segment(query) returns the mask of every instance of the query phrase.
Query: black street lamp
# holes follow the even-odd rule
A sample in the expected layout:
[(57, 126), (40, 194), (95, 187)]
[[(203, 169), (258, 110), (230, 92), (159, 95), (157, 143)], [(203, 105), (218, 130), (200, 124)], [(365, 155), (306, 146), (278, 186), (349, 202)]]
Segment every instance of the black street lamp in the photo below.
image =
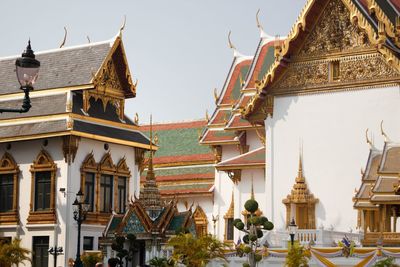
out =
[(20, 88), (25, 94), (22, 105), (21, 109), (0, 109), (0, 113), (7, 112), (24, 113), (29, 111), (31, 107), (31, 104), (29, 96), (29, 92), (33, 90), (33, 86), (38, 76), (40, 66), (40, 62), (35, 59), (35, 55), (33, 50), (31, 48), (30, 41), (29, 39), (27, 49), (22, 53), (22, 57), (18, 58), (15, 63), (16, 67), (16, 72), (18, 81), (20, 84)]
[(298, 227), (295, 222), (294, 218), (293, 217), (288, 227), (289, 233), (291, 240), (291, 245), (293, 248), (294, 242), (294, 238), (297, 231)]
[(76, 195), (76, 197), (74, 203), (72, 204), (74, 207), (74, 213), (73, 211), (74, 219), (78, 225), (78, 234), (77, 251), (76, 258), (74, 263), (74, 267), (83, 267), (83, 264), (80, 258), (80, 251), (81, 231), (81, 225), (86, 218), (87, 210), (86, 206), (87, 206), (84, 201), (84, 196), (81, 190), (81, 188)]
[(63, 253), (63, 248), (61, 247), (54, 246), (56, 247), (51, 247), (48, 251), (52, 256), (53, 254), (54, 260), (54, 267), (57, 267), (57, 259), (58, 255), (62, 255)]

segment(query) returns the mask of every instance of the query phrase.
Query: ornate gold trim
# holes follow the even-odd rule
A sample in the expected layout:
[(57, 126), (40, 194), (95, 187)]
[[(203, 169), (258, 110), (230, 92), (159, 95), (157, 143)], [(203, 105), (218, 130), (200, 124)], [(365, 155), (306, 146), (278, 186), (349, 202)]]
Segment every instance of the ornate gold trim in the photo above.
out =
[[(232, 187), (232, 189), (231, 202), (229, 207), (227, 211), (224, 216), (225, 224), (224, 241), (232, 241), (227, 239), (228, 237), (228, 229), (229, 223), (228, 225), (228, 220), (233, 219), (234, 219), (234, 191)], [(232, 224), (233, 230), (234, 228)]]
[(207, 235), (208, 231), (208, 227), (207, 229), (208, 224), (208, 220), (206, 215), (204, 211), (198, 204), (193, 214), (194, 221), (196, 226), (196, 232), (198, 237), (204, 236)]
[(18, 210), (19, 196), (19, 181), (18, 177), (20, 172), (19, 168), (12, 155), (7, 152), (5, 152), (0, 160), (0, 174), (13, 174), (13, 197), (12, 210), (7, 212), (0, 213), (0, 225), (14, 225), (19, 223), (19, 214)]
[[(44, 150), (41, 150), (34, 161), (30, 168), (31, 176), (31, 195), (30, 210), (28, 218), (27, 217), (28, 224), (47, 224), (56, 223), (57, 219), (55, 201), (56, 203), (56, 196), (55, 192), (56, 188), (56, 184), (55, 180), (56, 178), (57, 166), (48, 152)], [(34, 211), (35, 187), (35, 176), (36, 172), (43, 172), (48, 170), (51, 174), (50, 195), (50, 206), (49, 210), (43, 211)]]
[(69, 165), (74, 162), (75, 157), (78, 149), (80, 138), (80, 137), (79, 137), (71, 135), (67, 136), (63, 136), (62, 140), (63, 140), (62, 148), (65, 161)]

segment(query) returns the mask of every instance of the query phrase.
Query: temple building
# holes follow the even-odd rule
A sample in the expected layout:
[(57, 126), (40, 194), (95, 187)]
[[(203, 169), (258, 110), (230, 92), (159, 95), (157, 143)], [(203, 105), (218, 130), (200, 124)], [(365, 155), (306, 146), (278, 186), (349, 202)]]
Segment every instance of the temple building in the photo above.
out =
[[(156, 175), (156, 179), (162, 199), (168, 201), (173, 199), (177, 199), (177, 206), (180, 211), (184, 211), (193, 205), (193, 211), (196, 224), (196, 228), (198, 236), (214, 232), (212, 217), (213, 216), (214, 196), (214, 180), (215, 176), (214, 159), (213, 151), (209, 147), (199, 145), (198, 141), (199, 135), (206, 124), (206, 120), (191, 120), (189, 121), (164, 123), (157, 123), (152, 126), (155, 133), (156, 143), (159, 147), (154, 156), (154, 171)], [(147, 163), (144, 170), (141, 174), (141, 183), (145, 184), (147, 173)], [(149, 135), (149, 125), (141, 125), (143, 132)]]
[[(241, 111), (241, 115), (252, 125), (264, 125), (265, 155), (265, 174), (258, 188), (263, 188), (262, 200), (256, 195), (256, 199), (263, 203), (259, 208), (275, 225), (276, 233), (287, 228), (290, 217), (295, 218), (302, 228), (365, 233), (363, 244), (376, 244), (380, 236), (386, 246), (400, 241), (396, 226), (398, 213), (397, 184), (398, 179), (397, 148), (395, 144), (380, 138), (379, 122), (384, 120), (386, 131), (393, 133), (392, 140), (400, 140), (400, 125), (397, 118), (400, 113), (399, 83), (400, 79), (399, 2), (390, 0), (381, 1), (367, 0), (308, 0), (288, 36), (275, 43), (275, 54), (266, 71), (254, 81), (256, 90)], [(384, 146), (383, 152), (372, 148), (367, 159), (368, 149), (362, 142), (367, 127), (375, 138), (376, 147)], [(367, 167), (362, 175), (362, 185), (356, 196), (354, 206), (358, 211), (359, 217), (352, 204), (353, 190), (359, 187), (359, 169), (367, 162)], [(293, 189), (291, 189), (298, 164), (297, 148), (302, 145), (302, 162)]]
[[(134, 256), (132, 261), (129, 266), (142, 266), (146, 264), (155, 257), (168, 257), (171, 249), (166, 244), (169, 238), (178, 232), (183, 230), (188, 231), (196, 235), (196, 228), (191, 207), (179, 213), (177, 206), (177, 198), (169, 199), (162, 199), (157, 183), (155, 173), (153, 166), (153, 152), (150, 152), (147, 167), (146, 176), (138, 198), (134, 194), (134, 199), (131, 199), (129, 206), (124, 214), (113, 214), (108, 223), (103, 235), (102, 245), (105, 249), (106, 253), (104, 263), (106, 264), (108, 259), (117, 256), (117, 252), (112, 250), (112, 245), (118, 236), (128, 236), (130, 233), (136, 236), (137, 251)], [(150, 140), (153, 140), (152, 136), (151, 123), (150, 126)], [(129, 243), (128, 239), (125, 243)]]
[[(400, 185), (399, 181), (400, 151), (400, 144), (386, 139), (382, 150), (378, 150), (369, 140), (370, 150), (369, 155), (365, 169), (362, 173), (362, 179), (361, 184), (354, 198), (354, 207), (359, 211), (358, 226), (362, 228), (364, 233), (363, 245), (375, 245), (378, 243), (385, 245), (398, 245), (400, 241), (400, 235), (397, 225), (400, 209)], [(386, 138), (388, 136), (382, 131)]]
[[(150, 149), (150, 141), (140, 130), (138, 124), (127, 117), (124, 112), (125, 99), (135, 98), (136, 90), (128, 65), (120, 32), (115, 38), (107, 41), (37, 52), (35, 57), (42, 63), (38, 80), (31, 93), (32, 109), (26, 113), (0, 113), (0, 238), (9, 239), (18, 237), (22, 239), (22, 246), (32, 251), (34, 266), (46, 267), (53, 264), (53, 257), (47, 251), (52, 247), (62, 247), (65, 252), (56, 259), (59, 266), (68, 266), (69, 261), (75, 259), (77, 248), (77, 225), (73, 217), (73, 202), (80, 188), (84, 194), (86, 206), (88, 210), (87, 217), (82, 226), (81, 252), (85, 250), (98, 250), (103, 231), (112, 213), (125, 214), (129, 196), (139, 192), (139, 166), (143, 159), (144, 152)], [(20, 91), (14, 71), (16, 57), (0, 58), (0, 107), (18, 107), (22, 101), (23, 95)]]

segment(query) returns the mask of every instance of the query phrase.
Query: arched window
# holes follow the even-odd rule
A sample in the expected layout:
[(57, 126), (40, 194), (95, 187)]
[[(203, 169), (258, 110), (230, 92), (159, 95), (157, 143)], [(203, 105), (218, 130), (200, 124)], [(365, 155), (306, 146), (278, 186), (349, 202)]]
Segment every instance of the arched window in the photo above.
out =
[(126, 161), (125, 157), (121, 159), (117, 165), (116, 170), (115, 189), (116, 187), (116, 197), (114, 203), (114, 210), (118, 213), (125, 213), (127, 203), (127, 199), (129, 194), (129, 186), (130, 171), (126, 163)]
[(114, 190), (115, 186), (114, 185), (114, 177), (116, 173), (116, 168), (112, 160), (110, 153), (106, 153), (101, 160), (99, 164), (99, 173), (100, 175), (99, 188), (98, 207), (100, 213), (110, 213), (114, 209), (114, 205), (113, 205), (115, 197)]
[(200, 237), (206, 235), (207, 235), (207, 228), (208, 222), (207, 217), (205, 213), (202, 208), (198, 205), (196, 208), (196, 211), (195, 209), (193, 218), (194, 217), (196, 229), (196, 232), (199, 238)]
[(19, 220), (18, 209), (18, 192), (19, 182), (18, 180), (19, 170), (18, 166), (13, 158), (10, 154), (6, 152), (3, 156), (0, 161), (0, 224), (17, 224)]
[(96, 187), (97, 165), (94, 158), (93, 153), (89, 153), (86, 157), (81, 167), (81, 189), (85, 196), (85, 202), (88, 206), (88, 211), (91, 212), (95, 212), (97, 209), (96, 204), (95, 206), (96, 200)]
[(57, 167), (53, 160), (47, 151), (43, 150), (38, 155), (30, 168), (31, 176), (31, 195), (30, 212), (27, 220), (29, 224), (41, 224), (54, 223), (56, 222), (55, 201), (55, 179)]

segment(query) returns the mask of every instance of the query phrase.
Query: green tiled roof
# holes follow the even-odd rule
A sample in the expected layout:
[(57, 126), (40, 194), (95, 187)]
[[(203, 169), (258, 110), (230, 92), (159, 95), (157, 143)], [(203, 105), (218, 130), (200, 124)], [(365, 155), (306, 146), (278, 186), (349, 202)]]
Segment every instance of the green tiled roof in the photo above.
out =
[(248, 65), (246, 65), (240, 68), (240, 74), (236, 80), (232, 92), (229, 97), (233, 100), (238, 100), (240, 96), (242, 86), (240, 82), (241, 80), (240, 76), (244, 80), (248, 72), (250, 66)]
[[(168, 169), (159, 169), (155, 170), (156, 177), (161, 176), (184, 175), (185, 174), (197, 174), (210, 173), (214, 173), (216, 169), (212, 166), (208, 166), (210, 167), (187, 167)], [(143, 171), (141, 176), (145, 176), (147, 175), (147, 171)]]
[(274, 50), (275, 50), (274, 46), (269, 46), (266, 54), (263, 60), (263, 63), (260, 71), (257, 78), (258, 80), (262, 80), (264, 76), (274, 61), (275, 59)]
[[(202, 131), (203, 127), (196, 128), (180, 129), (158, 130), (153, 131), (158, 135), (159, 143), (158, 142), (159, 147), (158, 151), (155, 153), (155, 157), (170, 156), (192, 155), (195, 154), (204, 154), (211, 153), (211, 149), (207, 146), (203, 146), (198, 143), (198, 137), (200, 132)], [(149, 136), (149, 132), (145, 132), (146, 135)]]
[(203, 189), (208, 190), (210, 186), (210, 184), (186, 184), (168, 185), (164, 185), (164, 184), (159, 187), (161, 191), (165, 190), (169, 190), (168, 191), (173, 190), (177, 190), (192, 189), (190, 190), (197, 189)]
[(124, 225), (123, 233), (129, 234), (131, 233), (133, 234), (144, 233), (146, 232), (140, 220), (134, 212), (132, 212), (130, 217), (126, 223), (125, 227)]
[(108, 234), (111, 233), (115, 232), (116, 229), (121, 222), (123, 217), (115, 217), (115, 215), (112, 219), (112, 220), (108, 229)]
[(185, 213), (180, 213), (174, 216), (169, 225), (167, 230), (174, 231), (178, 230), (179, 228), (183, 226), (184, 220), (186, 215), (186, 211)]

